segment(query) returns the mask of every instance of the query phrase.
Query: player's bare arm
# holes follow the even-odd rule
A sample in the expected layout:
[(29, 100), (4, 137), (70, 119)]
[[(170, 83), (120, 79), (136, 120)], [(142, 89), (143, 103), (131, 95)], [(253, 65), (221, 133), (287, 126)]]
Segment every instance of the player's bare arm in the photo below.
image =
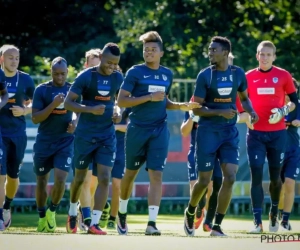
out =
[(256, 123), (259, 119), (258, 115), (257, 115), (252, 106), (252, 104), (248, 96), (248, 94), (247, 90), (246, 90), (242, 92), (238, 92), (239, 97), (244, 110), (249, 114), (251, 118), (251, 122), (252, 124)]
[(118, 95), (117, 101), (117, 105), (122, 108), (125, 108), (132, 107), (151, 101), (160, 101), (164, 100), (165, 96), (165, 93), (163, 92), (153, 92), (153, 93), (138, 97), (135, 97), (131, 96), (131, 93), (125, 90), (121, 89)]
[(189, 111), (198, 108), (202, 107), (201, 106), (199, 103), (195, 102), (172, 102), (167, 96), (167, 101), (166, 108), (169, 110), (176, 110)]
[(91, 113), (95, 115), (101, 115), (104, 113), (105, 109), (105, 105), (87, 106), (77, 103), (76, 100), (78, 99), (79, 95), (71, 91), (69, 91), (65, 100), (64, 105), (65, 109), (72, 111), (76, 113)]
[(194, 96), (194, 101), (200, 104), (201, 108), (197, 108), (193, 109), (193, 113), (198, 116), (203, 116), (207, 117), (216, 116), (222, 116), (227, 119), (231, 119), (236, 116), (237, 112), (236, 110), (232, 109), (209, 109), (208, 107), (202, 106), (204, 102), (204, 98), (199, 98), (201, 97)]

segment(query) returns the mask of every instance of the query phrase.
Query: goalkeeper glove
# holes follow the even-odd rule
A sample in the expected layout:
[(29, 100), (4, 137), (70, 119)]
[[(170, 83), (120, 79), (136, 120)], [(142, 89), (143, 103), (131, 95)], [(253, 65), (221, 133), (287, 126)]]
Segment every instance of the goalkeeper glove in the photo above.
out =
[(281, 119), (287, 115), (288, 115), (289, 111), (289, 108), (286, 104), (284, 107), (280, 108), (275, 108), (270, 111), (274, 114), (270, 115), (269, 122), (270, 124), (274, 124), (278, 123)]
[(199, 119), (199, 116), (195, 116), (192, 110), (190, 110), (189, 113), (189, 115), (192, 119), (192, 121), (198, 123)]

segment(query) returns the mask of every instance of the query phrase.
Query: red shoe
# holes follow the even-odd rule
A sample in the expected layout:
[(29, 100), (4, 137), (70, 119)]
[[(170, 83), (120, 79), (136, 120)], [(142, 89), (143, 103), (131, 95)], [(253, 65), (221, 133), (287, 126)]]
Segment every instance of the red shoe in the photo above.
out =
[(210, 232), (212, 229), (212, 223), (204, 223), (203, 226), (203, 231), (206, 232)]
[(204, 209), (198, 211), (197, 212), (196, 210), (194, 224), (195, 225), (195, 229), (198, 229), (202, 222), (204, 218)]
[(100, 225), (94, 225), (90, 226), (88, 230), (88, 234), (103, 235), (107, 235), (107, 232), (101, 230), (99, 226)]
[(67, 233), (71, 233), (75, 234), (77, 231), (77, 216), (72, 216), (68, 215), (68, 217), (66, 227)]

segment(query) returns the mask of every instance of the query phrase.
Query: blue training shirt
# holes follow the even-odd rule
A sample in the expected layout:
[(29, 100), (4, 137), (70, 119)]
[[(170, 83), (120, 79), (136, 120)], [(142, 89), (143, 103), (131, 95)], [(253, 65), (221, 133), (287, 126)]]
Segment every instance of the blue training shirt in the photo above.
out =
[(120, 72), (114, 71), (111, 75), (107, 76), (102, 75), (97, 71), (97, 67), (93, 67), (85, 70), (80, 74), (76, 78), (70, 90), (71, 91), (82, 97), (82, 104), (87, 106), (106, 105), (105, 112), (101, 115), (94, 115), (90, 113), (81, 113), (75, 133), (75, 135), (87, 138), (92, 138), (100, 136), (109, 136), (115, 133), (114, 127), (112, 119), (113, 113), (113, 108), (115, 104), (115, 96), (120, 87), (123, 80), (122, 74)]
[[(212, 67), (208, 67), (200, 71), (197, 77), (196, 86), (194, 93), (194, 96), (204, 98), (204, 105), (210, 109), (236, 109), (236, 100), (237, 92), (244, 92), (247, 88), (247, 82), (246, 77), (244, 71), (240, 68), (236, 66), (229, 66), (227, 70), (223, 71), (213, 70)], [(221, 116), (209, 116), (211, 117), (200, 116), (199, 126), (205, 126), (211, 129), (217, 129), (231, 127), (236, 124), (236, 116), (232, 119), (227, 119)]]
[[(41, 122), (38, 129), (37, 139), (44, 139), (48, 141), (54, 141), (54, 143), (58, 139), (70, 136), (74, 136), (71, 134), (66, 132), (69, 124), (72, 120), (72, 116), (73, 112), (69, 111), (64, 108), (64, 103), (62, 103), (52, 111), (48, 118)], [(38, 85), (34, 93), (32, 107), (34, 109), (43, 110), (53, 102), (54, 97), (60, 93), (62, 93), (66, 96), (72, 84), (66, 82), (64, 86), (60, 87), (53, 86), (52, 81), (51, 81)]]
[(16, 75), (12, 77), (5, 77), (5, 81), (9, 97), (8, 103), (0, 110), (0, 126), (2, 130), (2, 137), (9, 137), (26, 136), (26, 122), (24, 116), (15, 117), (10, 109), (13, 106), (17, 106), (24, 107), (23, 103), (26, 97), (32, 99), (35, 88), (34, 82), (31, 77), (27, 74), (21, 71), (17, 71)]
[[(288, 114), (289, 115), (285, 117), (285, 121), (288, 126), (287, 131), (287, 141), (286, 152), (287, 152), (296, 148), (299, 147), (299, 140), (298, 127), (293, 126), (291, 123), (294, 120), (300, 120), (300, 109), (298, 109), (298, 114), (296, 110), (294, 110)], [(300, 101), (299, 102), (300, 104)]]
[[(147, 95), (154, 92), (160, 91), (164, 91), (168, 96), (173, 80), (173, 74), (171, 70), (165, 67), (161, 66), (156, 70), (151, 69), (144, 64), (140, 64), (132, 67), (127, 71), (123, 82), (121, 88), (126, 91), (130, 92), (133, 97), (139, 97)], [(162, 101), (157, 102), (149, 101), (144, 103), (133, 107), (129, 117), (131, 122), (139, 126), (155, 126), (160, 124), (166, 121), (167, 116), (166, 109), (166, 98)]]

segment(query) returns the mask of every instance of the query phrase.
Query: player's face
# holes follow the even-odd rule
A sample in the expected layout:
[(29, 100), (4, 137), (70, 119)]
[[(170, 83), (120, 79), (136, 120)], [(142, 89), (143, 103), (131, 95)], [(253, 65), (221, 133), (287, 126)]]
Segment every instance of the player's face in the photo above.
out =
[(20, 54), (19, 56), (19, 51), (15, 49), (8, 49), (3, 55), (3, 61), (4, 67), (8, 72), (12, 73), (17, 71), (19, 64)]
[(211, 65), (217, 64), (222, 61), (223, 61), (225, 56), (225, 52), (222, 48), (222, 47), (219, 43), (213, 42), (209, 45), (208, 52), (209, 60)]
[(100, 58), (96, 56), (91, 56), (88, 60), (87, 65), (85, 66), (90, 67), (92, 67), (97, 66), (100, 62)]
[(110, 75), (114, 72), (113, 71), (117, 70), (118, 65), (120, 60), (120, 56), (116, 56), (111, 54), (112, 53), (107, 53), (102, 55), (101, 54), (100, 65), (100, 73), (103, 75)]
[(256, 57), (259, 63), (259, 68), (263, 70), (268, 70), (272, 67), (273, 63), (275, 60), (276, 56), (275, 56), (273, 48), (267, 47), (261, 47), (258, 51)]
[(163, 50), (162, 52), (158, 44), (159, 43), (153, 42), (148, 42), (150, 43), (145, 43), (143, 47), (143, 57), (145, 61), (146, 62), (148, 63), (159, 62), (161, 57), (163, 56)]
[(62, 62), (60, 64), (58, 63), (54, 65), (53, 66), (51, 72), (53, 82), (55, 86), (63, 86), (65, 84), (67, 77), (68, 73), (68, 69), (66, 64)]

